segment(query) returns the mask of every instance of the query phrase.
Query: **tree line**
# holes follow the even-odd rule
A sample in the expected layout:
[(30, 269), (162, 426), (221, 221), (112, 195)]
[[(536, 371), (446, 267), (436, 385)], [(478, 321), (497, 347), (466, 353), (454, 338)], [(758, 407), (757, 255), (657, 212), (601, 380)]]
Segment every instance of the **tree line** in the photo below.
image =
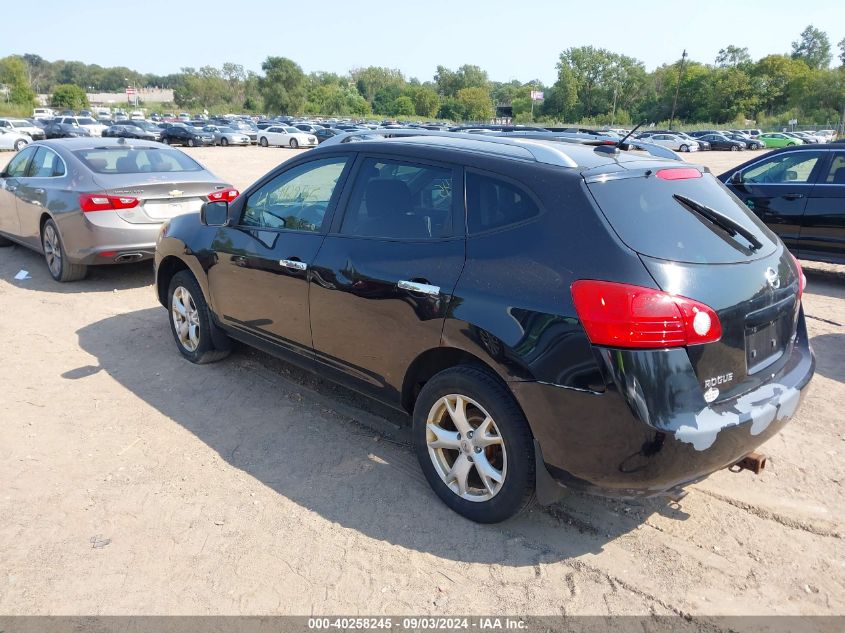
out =
[[(457, 121), (487, 121), (495, 115), (497, 106), (505, 106), (518, 122), (559, 122), (626, 125), (634, 122), (675, 120), (686, 124), (750, 121), (778, 123), (791, 118), (818, 123), (840, 121), (845, 107), (845, 39), (838, 43), (837, 67), (831, 67), (835, 55), (827, 34), (811, 25), (797, 37), (789, 53), (769, 55), (754, 61), (746, 48), (731, 45), (720, 51), (713, 63), (687, 59), (686, 54), (649, 72), (641, 60), (594, 46), (571, 47), (559, 53), (556, 82), (549, 86), (538, 80), (494, 82), (481, 67), (466, 64), (454, 70), (438, 65), (431, 80), (408, 79), (400, 70), (384, 67), (353, 68), (346, 74), (323, 72), (305, 73), (298, 63), (285, 57), (267, 57), (258, 73), (234, 63), (196, 68), (186, 67), (171, 75), (142, 74), (125, 67), (105, 67), (73, 61), (48, 61), (33, 53), (0, 59), (0, 83), (6, 103), (31, 107), (38, 92), (52, 94), (55, 106), (81, 107), (85, 92), (122, 92), (128, 84), (173, 89), (175, 107), (193, 111), (204, 109), (217, 112), (246, 111), (273, 114), (305, 114), (436, 118)], [(543, 91), (545, 100), (532, 103), (531, 91)]]

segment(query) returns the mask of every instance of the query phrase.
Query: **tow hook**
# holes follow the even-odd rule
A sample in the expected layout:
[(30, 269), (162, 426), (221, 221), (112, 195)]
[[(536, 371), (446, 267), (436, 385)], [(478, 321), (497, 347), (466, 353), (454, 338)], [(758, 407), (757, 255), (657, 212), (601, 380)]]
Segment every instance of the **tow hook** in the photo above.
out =
[(753, 452), (748, 454), (728, 468), (733, 472), (740, 472), (743, 470), (749, 470), (756, 474), (758, 474), (765, 468), (767, 460), (766, 455), (757, 452)]

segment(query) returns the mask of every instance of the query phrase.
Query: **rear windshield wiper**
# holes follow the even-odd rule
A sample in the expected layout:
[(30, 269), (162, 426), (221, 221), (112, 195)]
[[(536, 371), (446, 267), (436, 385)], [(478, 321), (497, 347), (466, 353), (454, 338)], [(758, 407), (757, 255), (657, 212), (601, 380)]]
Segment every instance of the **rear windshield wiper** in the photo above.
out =
[(738, 234), (744, 238), (750, 243), (752, 252), (758, 250), (764, 245), (754, 236), (753, 233), (733, 219), (718, 211), (701, 203), (679, 194), (674, 194), (673, 197), (685, 207), (698, 214), (724, 230), (732, 237)]

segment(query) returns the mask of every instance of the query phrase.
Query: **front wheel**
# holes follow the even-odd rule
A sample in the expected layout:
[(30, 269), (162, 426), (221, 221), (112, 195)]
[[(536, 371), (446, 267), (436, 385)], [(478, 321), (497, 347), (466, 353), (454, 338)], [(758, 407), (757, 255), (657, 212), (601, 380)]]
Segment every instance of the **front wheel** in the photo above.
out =
[(61, 236), (54, 221), (51, 219), (46, 221), (42, 229), (42, 248), (49, 271), (54, 280), (61, 282), (77, 281), (83, 279), (87, 273), (87, 266), (73, 263), (68, 260)]
[(440, 499), (454, 511), (471, 520), (482, 523), (493, 523), (505, 520), (525, 509), (533, 500), (535, 467), (532, 437), (525, 417), (507, 388), (493, 374), (467, 365), (441, 371), (425, 384), (415, 404), (413, 418), (413, 436), (415, 451), (426, 479)]
[(169, 302), (171, 331), (181, 354), (192, 363), (203, 364), (218, 361), (228, 356), (231, 348), (229, 338), (211, 321), (211, 314), (198, 283), (192, 274), (185, 269), (175, 274), (170, 283), (168, 292)]
[(683, 152), (689, 152), (689, 146), (687, 145), (681, 145), (680, 147), (680, 151)]
[(266, 137), (262, 137), (260, 140), (259, 145), (260, 143), (261, 147), (268, 147), (268, 141)]
[(297, 149), (299, 145), (297, 140), (294, 138), (292, 138), (289, 144), (291, 149)]
[(166, 145), (169, 145), (170, 142), (168, 137), (162, 137), (160, 142)]
[(196, 143), (194, 139), (193, 138), (189, 138), (187, 141), (188, 148), (189, 147), (195, 147)]
[(220, 145), (225, 147), (229, 145), (229, 142), (227, 138), (223, 137), (220, 141)]
[(730, 149), (732, 150), (730, 151), (738, 151), (738, 146), (734, 145), (732, 145)]

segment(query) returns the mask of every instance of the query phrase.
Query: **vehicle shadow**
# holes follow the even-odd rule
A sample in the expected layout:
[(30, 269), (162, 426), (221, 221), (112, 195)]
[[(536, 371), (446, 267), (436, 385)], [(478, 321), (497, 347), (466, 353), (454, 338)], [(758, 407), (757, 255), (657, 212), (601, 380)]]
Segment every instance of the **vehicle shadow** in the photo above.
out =
[[(72, 293), (107, 292), (147, 286), (154, 283), (153, 267), (151, 261), (113, 265), (90, 266), (85, 280), (68, 283), (57, 283), (51, 276), (42, 255), (16, 244), (15, 246), (0, 248), (0, 278), (22, 289), (63, 294)], [(28, 271), (29, 278), (17, 281), (14, 276), (21, 270)]]
[(811, 344), (816, 357), (816, 373), (827, 378), (841, 382), (845, 382), (845, 333), (831, 333), (818, 335), (811, 338)]
[(546, 509), (537, 508), (503, 524), (490, 526), (473, 524), (448, 510), (430, 490), (407, 440), (407, 432), (385, 433), (363, 422), (369, 414), (351, 415), (345, 404), (363, 399), (339, 387), (328, 387), (310, 374), (255, 350), (237, 349), (225, 362), (198, 367), (183, 359), (174, 345), (164, 309), (152, 308), (102, 319), (77, 331), (81, 348), (96, 358), (99, 364), (72, 369), (61, 376), (67, 380), (82, 380), (102, 370), (166, 417), (184, 427), (231, 464), (292, 501), (334, 523), (393, 544), (455, 560), (522, 566), (600, 551), (610, 540), (637, 529), (654, 512), (683, 521), (688, 516), (665, 500), (644, 500), (633, 503), (572, 494), (562, 503)]

